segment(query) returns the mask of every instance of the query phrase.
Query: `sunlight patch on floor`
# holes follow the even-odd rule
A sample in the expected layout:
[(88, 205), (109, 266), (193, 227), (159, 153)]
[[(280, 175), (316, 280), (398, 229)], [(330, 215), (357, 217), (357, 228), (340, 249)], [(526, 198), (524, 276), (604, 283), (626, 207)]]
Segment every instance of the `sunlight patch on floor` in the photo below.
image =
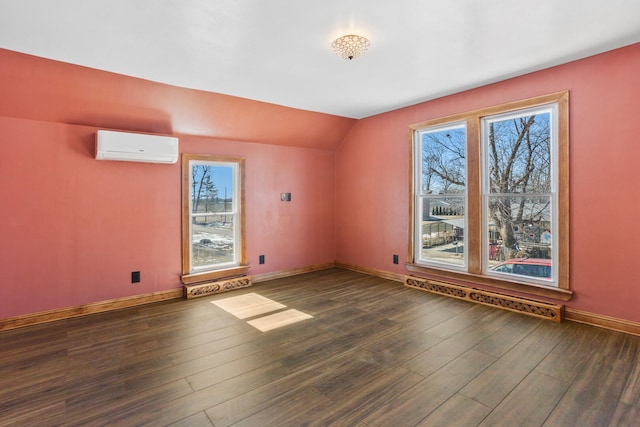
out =
[[(255, 293), (249, 293), (241, 295), (213, 301), (211, 303), (240, 319), (245, 319), (277, 311), (287, 307), (277, 302)], [(313, 316), (294, 309), (289, 309), (247, 321), (248, 324), (263, 332), (264, 332), (312, 318)]]
[(285, 311), (284, 311), (248, 321), (247, 323), (261, 331), (264, 332), (284, 326), (299, 322), (314, 317), (312, 316), (294, 309), (290, 309)]
[(275, 311), (286, 307), (285, 305), (281, 304), (255, 293), (250, 293), (238, 296), (226, 298), (221, 300), (212, 301), (212, 303), (238, 318), (243, 319)]

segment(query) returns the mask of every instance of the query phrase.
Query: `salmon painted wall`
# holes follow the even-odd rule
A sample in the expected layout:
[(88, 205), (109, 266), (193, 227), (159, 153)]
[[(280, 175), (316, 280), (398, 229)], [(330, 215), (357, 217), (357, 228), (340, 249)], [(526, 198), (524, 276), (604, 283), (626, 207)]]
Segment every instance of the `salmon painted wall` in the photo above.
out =
[[(179, 136), (181, 152), (242, 156), (246, 157), (246, 237), (249, 274), (269, 273), (335, 261), (335, 150), (354, 120), (158, 84), (0, 50), (0, 224), (0, 319), (181, 287), (181, 166), (94, 160), (95, 131), (99, 128), (153, 132)], [(141, 271), (141, 283), (131, 284), (131, 271)], [(292, 202), (280, 202), (280, 192), (292, 192)], [(257, 264), (260, 253), (267, 257), (264, 265)]]
[[(93, 155), (96, 128), (0, 117), (0, 145), (3, 151), (0, 161), (1, 236), (0, 261), (0, 319), (14, 316), (180, 287), (181, 259), (180, 164), (166, 165), (94, 160)], [(244, 156), (246, 172), (246, 240), (250, 274), (273, 272), (335, 261), (334, 217), (334, 151), (307, 149), (179, 135), (181, 152)], [(131, 271), (141, 271), (141, 283), (130, 284)], [(292, 201), (286, 203), (280, 201), (280, 192), (292, 192)], [(265, 254), (266, 264), (258, 265), (259, 254)]]
[(340, 142), (356, 120), (352, 119), (290, 108), (226, 95), (182, 88), (153, 82), (0, 49), (0, 116), (28, 119), (150, 133), (199, 135), (233, 140), (248, 141), (287, 146), (334, 149)]
[[(409, 152), (407, 124), (562, 90), (570, 90), (571, 174), (571, 284), (575, 294), (568, 307), (640, 323), (640, 292), (636, 284), (640, 276), (640, 264), (636, 260), (640, 229), (632, 225), (640, 210), (633, 188), (640, 177), (637, 111), (640, 97), (640, 44), (594, 57), (358, 121), (215, 94), (183, 89), (0, 50), (0, 202), (0, 318), (180, 287), (180, 166), (97, 161), (92, 158), (95, 129), (104, 128), (179, 135), (182, 152), (239, 155), (247, 157), (247, 252), (252, 274), (284, 270), (332, 261), (405, 274), (408, 232), (408, 190)], [(142, 271), (141, 284), (130, 284), (130, 271)], [(279, 202), (280, 192), (292, 192), (292, 203)], [(266, 265), (256, 265), (259, 254), (266, 254)], [(400, 254), (400, 265), (392, 265), (392, 254)]]
[[(508, 102), (566, 90), (570, 90), (570, 101), (571, 287), (576, 295), (565, 305), (580, 310), (640, 323), (640, 264), (638, 258), (640, 243), (640, 227), (635, 226), (635, 218), (640, 218), (640, 203), (636, 189), (640, 176), (640, 121), (637, 117), (640, 106), (640, 43), (582, 60), (361, 120), (354, 127), (336, 153), (336, 202), (337, 262), (403, 274), (409, 273), (403, 266), (407, 262), (409, 161), (408, 124)], [(391, 258), (394, 253), (400, 255), (400, 265), (394, 265)]]

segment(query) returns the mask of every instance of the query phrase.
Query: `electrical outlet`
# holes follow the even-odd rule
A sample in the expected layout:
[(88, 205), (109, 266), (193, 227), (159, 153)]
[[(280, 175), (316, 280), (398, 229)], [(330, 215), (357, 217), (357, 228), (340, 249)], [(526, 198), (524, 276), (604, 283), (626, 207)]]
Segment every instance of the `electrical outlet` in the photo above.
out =
[(259, 264), (265, 264), (265, 255), (259, 255)]
[(133, 271), (135, 272), (131, 272), (131, 283), (139, 283), (141, 279), (140, 278), (140, 271)]
[(399, 256), (396, 254), (394, 254), (393, 257), (393, 264), (398, 264), (399, 262)]

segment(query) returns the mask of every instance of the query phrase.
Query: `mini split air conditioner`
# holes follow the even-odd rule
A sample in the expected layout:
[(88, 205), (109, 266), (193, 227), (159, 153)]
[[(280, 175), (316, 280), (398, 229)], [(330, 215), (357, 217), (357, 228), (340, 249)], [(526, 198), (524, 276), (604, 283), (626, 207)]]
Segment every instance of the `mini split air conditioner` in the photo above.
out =
[(179, 153), (178, 138), (165, 136), (111, 131), (102, 130), (98, 130), (96, 137), (96, 153), (95, 158), (99, 160), (110, 160), (139, 162), (162, 163), (173, 164), (178, 160)]

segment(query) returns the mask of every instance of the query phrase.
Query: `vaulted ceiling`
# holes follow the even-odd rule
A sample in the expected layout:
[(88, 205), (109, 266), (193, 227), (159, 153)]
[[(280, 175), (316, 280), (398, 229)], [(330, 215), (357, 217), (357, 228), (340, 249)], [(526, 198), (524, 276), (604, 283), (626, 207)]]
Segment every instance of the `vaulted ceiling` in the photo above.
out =
[[(640, 42), (640, 1), (634, 0), (483, 0), (396, 0), (392, 1), (350, 0), (49, 0), (8, 0), (0, 3), (0, 47), (33, 55), (183, 87), (236, 96), (306, 110), (353, 118), (361, 118), (556, 65), (616, 48)], [(372, 43), (366, 54), (351, 61), (341, 59), (332, 52), (331, 41), (350, 32), (366, 36)]]

